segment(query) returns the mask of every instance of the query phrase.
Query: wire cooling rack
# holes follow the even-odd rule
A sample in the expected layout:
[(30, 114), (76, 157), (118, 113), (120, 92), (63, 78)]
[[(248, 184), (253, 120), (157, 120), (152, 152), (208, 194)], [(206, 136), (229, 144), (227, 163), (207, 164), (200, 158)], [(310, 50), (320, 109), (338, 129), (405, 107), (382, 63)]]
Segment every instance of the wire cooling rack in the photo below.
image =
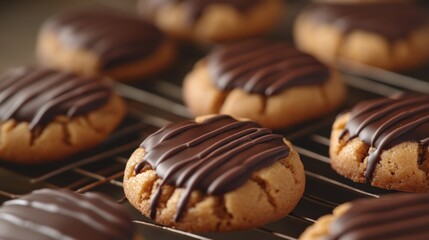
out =
[[(128, 114), (123, 124), (101, 146), (66, 161), (45, 166), (34, 166), (24, 167), (0, 162), (0, 175), (2, 180), (0, 186), (0, 201), (15, 198), (34, 189), (44, 187), (69, 189), (77, 192), (96, 191), (106, 193), (121, 203), (128, 204), (122, 189), (123, 172), (127, 159), (144, 138), (167, 123), (191, 118), (181, 99), (181, 90), (180, 83), (166, 80), (169, 76), (165, 76), (151, 84), (135, 86), (116, 83), (115, 87), (118, 93), (126, 99), (128, 107)], [(354, 199), (366, 197), (377, 197), (390, 191), (374, 188), (368, 185), (354, 183), (340, 176), (331, 170), (328, 152), (331, 126), (338, 111), (315, 121), (304, 123), (291, 129), (276, 131), (294, 143), (295, 148), (299, 153), (304, 164), (307, 183), (306, 190), (303, 197), (294, 211), (283, 219), (258, 228), (244, 231), (225, 233), (193, 234), (158, 225), (138, 213), (129, 206), (133, 214), (136, 224), (146, 239), (297, 239), (304, 229), (310, 225), (319, 217), (332, 211), (337, 205)], [(429, 94), (429, 82), (420, 79), (425, 79), (424, 71), (415, 75), (403, 75), (349, 62), (345, 60), (337, 68), (342, 72), (349, 89), (347, 101), (342, 110), (346, 109), (361, 100), (385, 96), (390, 96), (406, 92)]]
[[(70, 189), (77, 192), (98, 191), (109, 195), (119, 202), (126, 205), (132, 214), (136, 225), (146, 240), (155, 239), (287, 239), (297, 239), (301, 233), (319, 217), (330, 212), (338, 205), (354, 199), (366, 197), (378, 197), (391, 191), (374, 188), (368, 185), (354, 183), (336, 174), (330, 167), (330, 161), (328, 153), (331, 126), (337, 114), (362, 100), (385, 96), (390, 96), (406, 92), (429, 94), (429, 66), (415, 73), (399, 74), (342, 60), (336, 68), (343, 74), (349, 90), (347, 100), (341, 109), (314, 121), (304, 123), (289, 129), (277, 131), (291, 141), (298, 152), (305, 167), (306, 181), (306, 189), (303, 197), (292, 213), (280, 220), (257, 228), (239, 232), (199, 234), (189, 233), (158, 225), (143, 216), (128, 204), (122, 189), (123, 172), (127, 159), (144, 138), (166, 124), (191, 118), (182, 102), (181, 91), (181, 81), (194, 62), (204, 56), (206, 49), (189, 48), (182, 49), (179, 67), (148, 83), (128, 85), (116, 82), (115, 88), (127, 101), (128, 113), (123, 123), (111, 136), (98, 147), (62, 162), (39, 166), (30, 166), (26, 167), (0, 162), (0, 202), (18, 197), (35, 189), (44, 187)], [(290, 19), (306, 1), (290, 1), (292, 9)], [(120, 8), (126, 5), (124, 2), (96, 0), (102, 4)], [(59, 8), (66, 7), (64, 2), (58, 3), (53, 1), (49, 3)], [(281, 30), (288, 36), (281, 36), (282, 39), (291, 39), (286, 28)], [(30, 6), (25, 17), (37, 12)], [(13, 45), (18, 40), (27, 38), (9, 39)], [(134, 1), (130, 1), (129, 9), (134, 9)], [(32, 27), (37, 28), (37, 24), (32, 22), (27, 23)], [(12, 14), (8, 22), (17, 20)], [(75, 1), (68, 1), (69, 6), (77, 3)], [(17, 11), (25, 5), (18, 4)], [(30, 27), (27, 32), (34, 32)]]

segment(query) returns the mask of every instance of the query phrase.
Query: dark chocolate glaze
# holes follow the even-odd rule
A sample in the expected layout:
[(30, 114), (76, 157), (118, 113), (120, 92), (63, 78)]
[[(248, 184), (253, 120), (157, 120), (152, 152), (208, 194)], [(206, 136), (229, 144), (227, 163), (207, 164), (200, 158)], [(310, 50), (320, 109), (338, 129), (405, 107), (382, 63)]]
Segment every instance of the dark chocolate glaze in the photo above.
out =
[(379, 199), (364, 199), (355, 201), (351, 203), (351, 208), (333, 222), (330, 227), (330, 236), (325, 239), (332, 240), (378, 240), (382, 239), (413, 240), (424, 240), (429, 239), (429, 194), (395, 194), (386, 196)]
[(0, 209), (0, 239), (15, 240), (27, 239), (38, 240), (53, 240), (57, 239), (72, 240), (132, 240), (134, 235), (134, 228), (130, 217), (124, 207), (114, 202), (106, 196), (96, 193), (86, 193), (83, 195), (64, 190), (59, 190), (41, 189), (14, 200), (6, 201)]
[(148, 15), (152, 15), (158, 11), (162, 6), (169, 4), (185, 4), (185, 8), (187, 12), (187, 18), (190, 25), (194, 24), (203, 14), (205, 10), (209, 7), (213, 5), (219, 5), (219, 4), (231, 6), (239, 11), (244, 12), (257, 4), (261, 3), (261, 0), (145, 0), (143, 6), (144, 7), (143, 11)]
[(101, 63), (101, 69), (106, 70), (138, 60), (143, 60), (155, 52), (163, 41), (164, 37), (160, 31), (150, 24), (140, 19), (107, 9), (103, 10), (87, 9), (71, 11), (57, 15), (47, 20), (43, 26), (43, 29), (52, 31), (58, 35), (60, 41), (73, 48), (84, 49), (95, 53), (100, 57)]
[(151, 201), (151, 218), (156, 217), (156, 210), (163, 185), (166, 184), (185, 189), (180, 198), (175, 221), (179, 220), (184, 211), (191, 192), (196, 189), (210, 195), (220, 195), (237, 188), (245, 183), (254, 171), (272, 164), (276, 161), (288, 156), (290, 149), (285, 144), (281, 135), (272, 134), (271, 129), (261, 128), (259, 124), (249, 121), (238, 121), (226, 115), (220, 115), (198, 123), (191, 121), (167, 125), (146, 139), (141, 145), (146, 151), (144, 158), (134, 169), (137, 175), (147, 163), (155, 170), (158, 176), (162, 179), (162, 183), (158, 186), (155, 194)]
[(217, 87), (222, 90), (230, 90), (236, 88), (240, 88), (249, 93), (255, 93), (267, 96), (275, 95), (288, 88), (295, 86), (313, 84), (322, 84), (329, 78), (330, 72), (328, 68), (313, 57), (297, 50), (284, 43), (278, 43), (261, 40), (249, 40), (249, 41), (234, 43), (225, 45), (217, 49), (208, 56), (208, 64), (212, 79)]
[(426, 10), (412, 3), (393, 3), (388, 2), (384, 3), (350, 4), (340, 4), (324, 3), (312, 4), (305, 10), (306, 16), (313, 18), (316, 22), (324, 22), (332, 24), (343, 32), (348, 33), (357, 30), (362, 30), (376, 33), (381, 35), (390, 40), (404, 39), (411, 33), (424, 25), (429, 24), (429, 15)]
[(96, 77), (81, 77), (73, 74), (65, 73), (47, 69), (28, 67), (13, 68), (0, 77), (0, 121), (6, 121), (12, 119), (21, 122), (29, 122), (31, 130), (36, 126), (48, 124), (55, 116), (64, 115), (70, 118), (88, 113), (106, 104), (112, 93), (111, 87), (107, 84)]
[(429, 144), (429, 96), (405, 96), (397, 99), (391, 99), (387, 98), (365, 101), (355, 106), (351, 112), (351, 117), (340, 137), (343, 138), (348, 134), (348, 141), (357, 137), (374, 149), (369, 155), (367, 168), (364, 175), (369, 183), (371, 179), (377, 164), (383, 151), (391, 148), (398, 144), (405, 142), (416, 142), (425, 146)]

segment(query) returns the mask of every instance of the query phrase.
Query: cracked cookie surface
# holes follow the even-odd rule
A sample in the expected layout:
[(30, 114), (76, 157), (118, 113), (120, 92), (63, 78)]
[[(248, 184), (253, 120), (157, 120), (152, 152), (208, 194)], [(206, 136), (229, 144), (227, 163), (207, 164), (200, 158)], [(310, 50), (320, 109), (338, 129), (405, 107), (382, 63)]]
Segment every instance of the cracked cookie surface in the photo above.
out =
[(298, 155), (287, 141), (279, 135), (272, 134), (270, 130), (262, 128), (257, 123), (250, 121), (239, 121), (225, 115), (218, 115), (198, 118), (194, 121), (190, 121), (168, 125), (147, 138), (128, 160), (124, 176), (124, 191), (130, 203), (148, 217), (152, 217), (158, 223), (189, 231), (201, 232), (208, 231), (229, 231), (256, 227), (284, 217), (294, 208), (304, 191), (305, 179), (303, 167)]
[(98, 77), (89, 78), (42, 68), (30, 67), (22, 67), (9, 70), (0, 77), (0, 158), (7, 161), (25, 164), (33, 164), (59, 160), (86, 149), (93, 147), (105, 139), (121, 121), (125, 113), (125, 107), (122, 99), (114, 94), (109, 84)]
[(184, 83), (183, 94), (186, 105), (195, 116), (210, 114), (226, 114), (238, 117), (248, 118), (258, 122), (267, 128), (284, 128), (307, 120), (316, 118), (337, 108), (342, 102), (345, 97), (346, 91), (344, 84), (338, 73), (330, 69), (311, 56), (301, 52), (284, 43), (279, 43), (262, 40), (250, 40), (221, 46), (196, 64), (194, 68), (186, 77)]
[(351, 111), (340, 116), (334, 123), (331, 137), (330, 152), (332, 168), (342, 175), (356, 182), (367, 182), (376, 187), (411, 192), (429, 192), (429, 156), (428, 152), (429, 126), (429, 96), (404, 96), (396, 99), (380, 99), (365, 101), (355, 106)]

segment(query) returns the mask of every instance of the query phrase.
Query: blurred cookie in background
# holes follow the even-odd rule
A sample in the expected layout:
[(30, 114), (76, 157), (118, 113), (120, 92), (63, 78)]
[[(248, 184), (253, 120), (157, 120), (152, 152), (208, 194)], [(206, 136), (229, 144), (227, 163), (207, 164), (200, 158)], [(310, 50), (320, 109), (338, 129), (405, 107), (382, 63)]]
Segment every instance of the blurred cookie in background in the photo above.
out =
[(428, 63), (429, 59), (429, 16), (427, 9), (412, 3), (390, 3), (345, 4), (329, 3), (315, 3), (310, 5), (302, 11), (295, 22), (294, 31), (295, 42), (298, 48), (315, 56), (327, 63), (334, 64), (341, 59), (345, 59), (389, 70), (398, 71), (414, 69)]
[(269, 31), (277, 24), (284, 12), (284, 2), (281, 0), (218, 0), (212, 1), (190, 0), (140, 0), (138, 6), (139, 12), (167, 34), (183, 40), (207, 43), (213, 43), (224, 42), (256, 36), (264, 34)]
[(124, 13), (108, 9), (80, 9), (61, 13), (50, 18), (42, 25), (39, 35), (37, 46), (37, 57), (44, 66), (84, 75), (106, 75), (116, 80), (125, 81), (138, 80), (157, 73), (170, 65), (175, 56), (175, 45), (165, 37), (163, 33), (150, 23)]

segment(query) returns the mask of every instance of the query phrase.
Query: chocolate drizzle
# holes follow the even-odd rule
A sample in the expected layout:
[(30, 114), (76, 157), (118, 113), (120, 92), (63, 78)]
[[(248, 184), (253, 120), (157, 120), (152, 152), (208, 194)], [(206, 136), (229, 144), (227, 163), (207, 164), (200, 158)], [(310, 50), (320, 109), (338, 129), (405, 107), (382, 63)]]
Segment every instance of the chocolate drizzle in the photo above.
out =
[(57, 34), (61, 42), (69, 45), (66, 47), (78, 48), (94, 52), (101, 58), (101, 68), (104, 70), (112, 68), (135, 61), (144, 59), (154, 53), (162, 42), (164, 37), (160, 31), (150, 24), (137, 18), (109, 10), (103, 10), (88, 9), (86, 10), (77, 10), (64, 13), (50, 18), (42, 27)]
[(259, 124), (249, 121), (238, 121), (226, 115), (220, 115), (198, 123), (191, 121), (168, 125), (148, 137), (141, 145), (146, 151), (144, 158), (135, 168), (135, 173), (139, 174), (146, 164), (150, 164), (162, 181), (151, 200), (151, 218), (155, 218), (157, 205), (162, 192), (162, 186), (167, 184), (184, 189), (179, 201), (175, 221), (179, 221), (192, 191), (197, 189), (208, 195), (220, 195), (238, 188), (246, 182), (254, 171), (272, 164), (276, 161), (287, 157), (290, 149), (285, 144), (281, 135), (272, 134), (270, 129), (261, 128)]
[(14, 200), (6, 201), (0, 209), (0, 239), (30, 239), (35, 240), (58, 239), (71, 240), (75, 239), (108, 240), (132, 240), (134, 235), (134, 229), (130, 217), (123, 206), (115, 203), (105, 196), (97, 193), (86, 193), (82, 195), (72, 192), (64, 190), (58, 190), (42, 189)]
[(351, 203), (351, 208), (333, 222), (330, 227), (330, 236), (325, 239), (332, 240), (340, 240), (344, 239), (353, 240), (368, 240), (391, 239), (429, 239), (429, 194), (395, 194), (386, 196), (379, 199), (368, 199), (358, 200)]
[(416, 142), (422, 145), (429, 145), (429, 96), (420, 96), (418, 97), (402, 97), (398, 99), (382, 99), (366, 101), (355, 106), (351, 112), (351, 117), (340, 137), (343, 138), (348, 134), (347, 142), (356, 137), (357, 137), (370, 146), (375, 149), (368, 155), (368, 165), (364, 174), (368, 183), (371, 180), (377, 164), (383, 151), (403, 142)]
[(189, 24), (194, 24), (203, 14), (206, 9), (211, 6), (216, 5), (227, 5), (239, 11), (244, 12), (250, 8), (261, 2), (261, 0), (201, 0), (145, 0), (143, 7), (145, 8), (144, 10), (149, 16), (156, 12), (165, 5), (172, 4), (184, 4)]
[(313, 4), (308, 7), (305, 12), (307, 16), (312, 18), (316, 21), (332, 24), (343, 32), (348, 33), (357, 30), (362, 30), (376, 33), (381, 35), (390, 40), (394, 40), (406, 38), (410, 33), (423, 26), (429, 24), (429, 15), (426, 10), (412, 3), (393, 3), (384, 3), (349, 4), (339, 4), (323, 3)]
[(275, 95), (288, 88), (295, 86), (313, 84), (323, 84), (329, 77), (329, 69), (314, 58), (291, 47), (284, 43), (277, 43), (260, 40), (251, 40), (249, 41), (229, 44), (219, 48), (208, 56), (208, 63), (211, 75), (214, 82), (217, 87), (222, 90), (230, 90), (236, 88), (240, 88), (249, 93), (256, 93), (268, 96)]
[(48, 124), (53, 118), (59, 115), (64, 115), (70, 118), (88, 113), (106, 104), (111, 95), (111, 87), (96, 77), (80, 77), (76, 75), (54, 71), (55, 70), (33, 68), (29, 67), (21, 67), (10, 70), (0, 77), (0, 121), (6, 121), (12, 119), (19, 121), (29, 122), (30, 129), (34, 129), (37, 126)]

